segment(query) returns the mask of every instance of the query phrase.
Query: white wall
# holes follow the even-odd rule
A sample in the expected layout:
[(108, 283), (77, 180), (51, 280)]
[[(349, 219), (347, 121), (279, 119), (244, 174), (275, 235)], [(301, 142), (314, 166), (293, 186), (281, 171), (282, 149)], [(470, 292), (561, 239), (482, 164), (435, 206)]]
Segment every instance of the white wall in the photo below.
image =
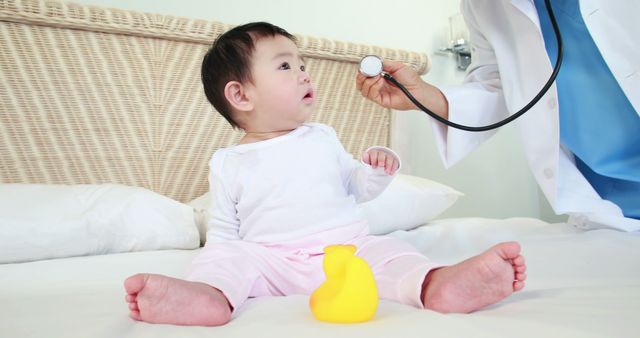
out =
[[(317, 0), (313, 1), (285, 0), (262, 1), (258, 0), (193, 0), (171, 1), (137, 0), (74, 0), (81, 3), (219, 21), (234, 24), (241, 24), (252, 21), (269, 21), (294, 33), (424, 52), (432, 56), (432, 70), (424, 78), (435, 85), (461, 83), (465, 73), (457, 70), (452, 57), (434, 52), (439, 48), (445, 46), (448, 39), (448, 17), (458, 12), (460, 0), (397, 0), (393, 1), (373, 0)], [(530, 173), (515, 131), (508, 126), (461, 163), (448, 170), (444, 169), (437, 153), (429, 120), (423, 112), (400, 112), (396, 114), (393, 145), (403, 158), (405, 173), (426, 177), (449, 185), (467, 194), (442, 216), (455, 217), (478, 216), (499, 218), (517, 216), (538, 217), (549, 221), (556, 220)]]

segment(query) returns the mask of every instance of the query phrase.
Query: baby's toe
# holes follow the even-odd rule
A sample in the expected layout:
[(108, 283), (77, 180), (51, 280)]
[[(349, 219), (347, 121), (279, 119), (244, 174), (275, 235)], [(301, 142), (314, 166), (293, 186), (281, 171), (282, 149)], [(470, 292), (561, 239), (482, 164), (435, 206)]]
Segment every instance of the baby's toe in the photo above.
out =
[(140, 321), (142, 320), (140, 313), (138, 310), (134, 310), (130, 311), (130, 317), (135, 320)]
[(525, 266), (525, 260), (523, 256), (520, 255), (516, 257), (512, 260), (514, 266)]
[(513, 290), (515, 291), (519, 291), (523, 289), (525, 285), (525, 282), (523, 281), (514, 281), (513, 286)]

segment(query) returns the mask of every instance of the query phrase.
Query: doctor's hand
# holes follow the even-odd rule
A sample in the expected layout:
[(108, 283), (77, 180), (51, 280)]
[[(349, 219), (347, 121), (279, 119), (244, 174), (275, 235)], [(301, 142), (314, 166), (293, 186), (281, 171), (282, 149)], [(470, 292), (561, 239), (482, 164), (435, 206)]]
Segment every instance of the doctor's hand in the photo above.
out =
[[(446, 99), (439, 89), (423, 81), (414, 69), (400, 62), (389, 60), (383, 60), (383, 70), (391, 75), (407, 89), (420, 103), (444, 118), (448, 118), (448, 104)], [(382, 76), (378, 76), (369, 78), (358, 72), (356, 76), (356, 88), (366, 98), (384, 107), (399, 110), (419, 110), (407, 97), (401, 90), (385, 80)]]
[(384, 171), (389, 175), (394, 175), (398, 169), (400, 164), (398, 158), (394, 154), (384, 151), (382, 148), (374, 147), (363, 153), (362, 160), (365, 163), (369, 165), (374, 169), (380, 167), (384, 168)]

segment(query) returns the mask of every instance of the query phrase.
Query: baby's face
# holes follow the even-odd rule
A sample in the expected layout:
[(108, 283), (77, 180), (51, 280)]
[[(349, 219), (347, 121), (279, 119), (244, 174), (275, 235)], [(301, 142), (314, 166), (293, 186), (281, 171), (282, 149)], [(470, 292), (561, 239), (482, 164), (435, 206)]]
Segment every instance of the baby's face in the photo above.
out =
[(315, 98), (310, 76), (306, 71), (304, 61), (300, 55), (297, 47), (294, 42), (283, 36), (278, 35), (274, 37), (263, 37), (256, 42), (252, 60), (252, 70), (253, 84), (249, 85), (253, 102), (257, 113), (257, 118), (254, 122), (260, 125), (253, 126), (253, 130), (273, 131), (294, 129), (307, 120), (312, 113), (315, 105)]

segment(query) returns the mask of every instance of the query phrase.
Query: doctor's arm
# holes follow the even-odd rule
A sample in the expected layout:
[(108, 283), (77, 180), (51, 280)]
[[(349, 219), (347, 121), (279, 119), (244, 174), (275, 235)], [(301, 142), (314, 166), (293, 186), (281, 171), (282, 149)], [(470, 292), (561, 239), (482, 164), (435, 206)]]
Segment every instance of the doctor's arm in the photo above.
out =
[[(470, 66), (463, 84), (449, 87), (436, 87), (422, 80), (415, 70), (408, 66), (394, 61), (385, 61), (383, 68), (401, 83), (425, 106), (440, 116), (456, 123), (471, 126), (485, 126), (505, 118), (508, 114), (504, 100), (496, 56), (492, 46), (481, 31), (475, 19), (471, 1), (463, 1), (461, 10), (469, 27), (473, 62)], [(433, 126), (439, 152), (445, 166), (449, 167), (458, 162), (472, 152), (475, 148), (493, 135), (496, 131), (478, 132), (469, 132), (458, 130), (437, 122)], [(356, 87), (364, 97), (385, 107), (397, 110), (418, 110), (400, 90), (380, 76), (367, 78), (359, 73), (356, 77)]]
[[(413, 96), (423, 105), (443, 118), (448, 119), (448, 103), (442, 92), (436, 87), (422, 80), (416, 71), (412, 68), (400, 62), (389, 60), (383, 60), (383, 70), (391, 75), (406, 87)], [(384, 107), (397, 110), (419, 110), (406, 96), (402, 91), (387, 81), (380, 75), (368, 78), (359, 73), (356, 76), (356, 87), (364, 97)]]
[[(505, 103), (502, 84), (496, 54), (492, 44), (480, 28), (474, 7), (479, 5), (473, 1), (463, 0), (461, 4), (461, 10), (469, 31), (472, 58), (472, 62), (468, 69), (464, 82), (457, 86), (443, 86), (439, 88), (448, 101), (448, 112), (450, 121), (469, 126), (486, 126), (502, 120), (508, 116), (508, 111)], [(468, 132), (434, 123), (433, 128), (437, 146), (442, 160), (446, 167), (452, 166), (467, 156), (481, 144), (496, 133), (497, 129), (481, 132)]]

